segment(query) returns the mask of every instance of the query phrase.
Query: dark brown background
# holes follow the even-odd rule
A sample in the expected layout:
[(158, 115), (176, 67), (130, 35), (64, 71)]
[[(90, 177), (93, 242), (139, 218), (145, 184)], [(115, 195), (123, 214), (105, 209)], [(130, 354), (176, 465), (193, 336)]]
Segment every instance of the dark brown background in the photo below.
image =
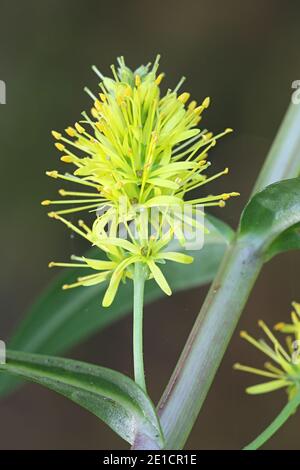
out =
[[(231, 174), (209, 189), (240, 190), (241, 197), (216, 213), (234, 227), (290, 100), (292, 80), (300, 79), (299, 57), (300, 35), (300, 5), (298, 1), (257, 0), (237, 1), (131, 1), (121, 2), (52, 0), (19, 2), (0, 0), (0, 78), (7, 82), (7, 104), (0, 107), (1, 169), (2, 212), (1, 217), (1, 299), (0, 338), (6, 339), (29, 305), (54, 274), (47, 269), (47, 261), (65, 257), (80, 245), (63, 227), (48, 220), (38, 201), (55, 194), (58, 185), (44, 176), (44, 170), (57, 167), (58, 153), (54, 151), (49, 131), (54, 128), (60, 130), (77, 119), (81, 111), (89, 106), (89, 99), (82, 91), (83, 86), (96, 87), (97, 79), (89, 68), (94, 62), (106, 74), (117, 55), (123, 54), (133, 67), (153, 59), (157, 52), (162, 53), (161, 68), (167, 75), (166, 81), (173, 87), (182, 75), (188, 76), (185, 88), (198, 100), (210, 94), (213, 104), (206, 114), (204, 125), (216, 131), (230, 126), (235, 129), (234, 135), (226, 138), (213, 153), (214, 169), (219, 170), (228, 164)], [(127, 448), (126, 444), (94, 417), (63, 398), (37, 386), (29, 385), (0, 403), (0, 449)], [(256, 378), (232, 371), (232, 363), (237, 360), (258, 365), (264, 361), (261, 355), (242, 342), (236, 332), (204, 407), (187, 445), (191, 449), (240, 448), (255, 436), (277, 413), (285, 400), (284, 392), (279, 391), (265, 396), (252, 397), (244, 394), (244, 386), (255, 383)], [(160, 396), (208, 289), (200, 288), (165, 299), (147, 308), (145, 324), (145, 358), (150, 393), (155, 402)], [(300, 253), (291, 253), (275, 259), (265, 267), (252, 293), (239, 326), (258, 334), (257, 321), (262, 316), (270, 325), (287, 317), (292, 299), (300, 300)], [(131, 375), (131, 318), (127, 318), (69, 352), (68, 356), (102, 364)], [(267, 444), (266, 448), (300, 449), (299, 413)]]

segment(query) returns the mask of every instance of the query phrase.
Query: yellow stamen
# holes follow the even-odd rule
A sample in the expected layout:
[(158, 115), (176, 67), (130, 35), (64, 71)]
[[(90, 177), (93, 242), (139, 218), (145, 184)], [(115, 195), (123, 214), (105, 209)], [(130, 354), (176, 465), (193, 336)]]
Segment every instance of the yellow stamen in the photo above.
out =
[(273, 365), (273, 364), (269, 362), (265, 362), (264, 367), (270, 371), (278, 375), (284, 375), (284, 372), (278, 368)]
[(272, 342), (276, 348), (280, 351), (287, 361), (291, 360), (290, 359), (289, 355), (287, 353), (280, 343), (267, 326), (264, 321), (260, 320), (258, 322), (259, 327), (261, 327), (267, 336)]
[(70, 126), (69, 127), (65, 129), (65, 131), (67, 134), (68, 135), (71, 137), (75, 137), (76, 136), (76, 132), (75, 129)]
[(60, 174), (56, 171), (47, 171), (46, 174), (51, 177), (56, 178), (58, 178), (75, 183), (80, 183), (80, 184), (96, 188), (97, 189), (99, 189), (99, 186), (94, 183), (81, 179), (77, 178), (74, 176), (69, 176)]
[(63, 200), (48, 200), (42, 201), (41, 205), (60, 204), (73, 204), (92, 203), (94, 202), (98, 204), (100, 202), (98, 198), (94, 198), (92, 199), (81, 199)]
[(91, 112), (92, 116), (96, 119), (98, 118), (98, 113), (96, 109), (95, 108), (91, 108)]
[(300, 303), (294, 302), (292, 302), (292, 305), (296, 312), (299, 316), (300, 318)]
[(193, 110), (194, 114), (201, 114), (204, 109), (204, 107), (205, 106), (201, 105), (197, 107)]
[[(90, 209), (95, 209), (99, 208), (99, 202), (95, 202), (94, 204), (86, 205), (82, 205), (82, 206), (69, 209), (67, 209), (56, 211), (56, 215), (60, 214), (61, 215), (73, 213), (82, 211)], [(77, 201), (75, 201), (56, 201), (55, 204), (62, 203), (60, 204), (73, 203)], [(87, 202), (89, 201), (84, 201)]]
[(178, 96), (178, 100), (182, 102), (184, 104), (188, 101), (190, 97), (190, 93), (185, 92), (183, 93), (182, 94)]
[(160, 73), (156, 79), (155, 81), (156, 85), (160, 85), (160, 84), (163, 79), (165, 75), (164, 73)]
[(53, 178), (57, 178), (58, 176), (58, 172), (55, 170), (51, 171), (46, 171), (46, 175)]
[(78, 222), (79, 227), (84, 228), (89, 234), (91, 231), (91, 230), (85, 223), (81, 218)]
[(63, 144), (59, 143), (55, 143), (55, 147), (60, 151), (64, 151), (65, 150), (65, 146)]
[(210, 103), (210, 97), (206, 97), (202, 103), (203, 108), (205, 108), (205, 109), (209, 107)]
[(281, 331), (285, 326), (286, 324), (283, 322), (278, 322), (278, 323), (274, 325), (274, 329), (277, 331)]
[(257, 341), (252, 337), (245, 331), (241, 331), (240, 333), (240, 337), (244, 339), (254, 346), (255, 347), (275, 361), (275, 362), (280, 363), (277, 353), (272, 350), (265, 343)]
[(57, 192), (62, 196), (76, 196), (93, 197), (98, 198), (102, 200), (104, 200), (99, 193), (81, 192), (67, 191), (63, 189), (61, 189)]
[(208, 141), (213, 137), (213, 133), (211, 132), (207, 132), (207, 133), (203, 135), (203, 140), (207, 142)]
[(139, 87), (141, 83), (141, 79), (139, 75), (137, 75), (139, 74), (135, 75), (135, 83), (136, 87)]
[(72, 267), (85, 268), (89, 268), (89, 266), (83, 263), (66, 263), (54, 262), (50, 262), (48, 265), (49, 268), (56, 267)]
[(69, 155), (65, 155), (61, 157), (60, 160), (65, 163), (72, 163), (74, 160), (74, 158)]
[(130, 86), (127, 86), (124, 93), (125, 96), (128, 97), (132, 96), (132, 90)]
[(103, 106), (99, 100), (95, 100), (94, 104), (95, 108), (97, 111), (101, 111)]
[(226, 193), (222, 195), (222, 199), (225, 200), (229, 199), (229, 198), (238, 196), (241, 194), (236, 192), (232, 192), (230, 193)]
[(86, 131), (85, 130), (79, 123), (75, 123), (75, 127), (78, 132), (78, 133), (82, 134)]
[(52, 134), (55, 139), (60, 140), (62, 136), (62, 134), (58, 132), (54, 131), (51, 132)]
[(197, 104), (197, 103), (194, 99), (193, 102), (192, 100), (188, 106), (188, 110), (192, 111), (196, 108)]
[(291, 312), (291, 316), (292, 322), (296, 325), (300, 323), (299, 320), (298, 316), (297, 316), (296, 312), (292, 311), (294, 312)]
[(237, 370), (255, 374), (271, 378), (278, 378), (278, 374), (273, 373), (259, 369), (247, 366), (245, 366), (239, 363), (235, 363), (233, 366), (234, 369)]
[(55, 212), (51, 212), (47, 215), (51, 218), (53, 218), (62, 222), (69, 228), (71, 229), (84, 238), (85, 238), (90, 241), (91, 241), (89, 236), (69, 221), (65, 219), (59, 215)]

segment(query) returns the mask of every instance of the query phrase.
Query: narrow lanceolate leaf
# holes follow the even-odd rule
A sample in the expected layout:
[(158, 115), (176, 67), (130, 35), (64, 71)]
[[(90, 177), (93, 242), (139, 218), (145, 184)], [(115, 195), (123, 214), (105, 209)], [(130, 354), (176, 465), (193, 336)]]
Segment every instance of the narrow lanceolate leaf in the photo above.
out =
[(129, 378), (115, 371), (87, 363), (61, 358), (31, 354), (21, 352), (7, 351), (7, 364), (0, 364), (0, 370), (29, 381), (34, 382), (65, 396), (101, 419), (126, 441), (132, 444), (137, 434), (142, 434), (151, 441), (154, 447), (158, 449), (163, 447), (163, 438), (158, 419), (153, 405), (147, 395)]
[(264, 254), (266, 260), (278, 253), (292, 249), (296, 249), (300, 248), (299, 226), (300, 220), (300, 177), (299, 177), (272, 184), (254, 196), (247, 205), (242, 215), (239, 233), (239, 236), (256, 245), (259, 252)]
[[(96, 332), (111, 324), (127, 314), (132, 308), (132, 284), (129, 280), (125, 285), (120, 285), (115, 301), (109, 308), (103, 308), (101, 304), (105, 292), (107, 288), (107, 283), (63, 291), (61, 285), (74, 283), (76, 278), (87, 274), (87, 269), (69, 269), (63, 271), (40, 296), (28, 312), (11, 339), (8, 343), (11, 349), (44, 354), (59, 354)], [(213, 217), (206, 217), (205, 224), (210, 232), (205, 238), (205, 243), (202, 249), (187, 251), (175, 240), (165, 250), (192, 256), (194, 260), (192, 264), (187, 265), (170, 262), (160, 266), (171, 288), (173, 293), (205, 284), (213, 279), (225, 250), (231, 240), (233, 232), (229, 226)], [(147, 282), (145, 293), (145, 302), (149, 303), (160, 298), (165, 295), (154, 280)], [(0, 392), (4, 393), (13, 388), (15, 382), (12, 377), (3, 374), (0, 378)], [(92, 249), (85, 257), (94, 259), (99, 256), (100, 250)]]

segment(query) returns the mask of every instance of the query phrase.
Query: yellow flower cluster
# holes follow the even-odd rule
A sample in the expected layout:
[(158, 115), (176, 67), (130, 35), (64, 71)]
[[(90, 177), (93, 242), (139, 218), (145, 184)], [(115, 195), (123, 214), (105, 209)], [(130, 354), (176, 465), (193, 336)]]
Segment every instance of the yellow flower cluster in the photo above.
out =
[[(292, 324), (280, 323), (276, 324), (274, 329), (283, 333), (288, 334), (286, 338), (286, 348), (283, 347), (279, 341), (263, 321), (259, 321), (259, 325), (263, 330), (267, 337), (271, 341), (271, 345), (267, 344), (264, 339), (257, 340), (244, 331), (241, 332), (241, 337), (245, 339), (272, 360), (264, 364), (264, 369), (259, 369), (243, 365), (238, 363), (234, 365), (235, 369), (255, 374), (261, 376), (269, 378), (269, 381), (249, 387), (245, 390), (250, 394), (258, 394), (270, 392), (282, 388), (286, 388), (289, 399), (293, 398), (300, 388), (300, 304), (293, 301), (294, 310), (291, 312)], [(291, 333), (294, 337), (290, 336)]]
[[(132, 265), (139, 260), (148, 266), (149, 277), (153, 277), (168, 295), (171, 291), (157, 263), (169, 259), (179, 262), (191, 262), (193, 258), (175, 253), (164, 253), (169, 242), (176, 233), (181, 243), (185, 242), (181, 226), (183, 216), (177, 212), (175, 216), (170, 214), (171, 205), (183, 208), (187, 203), (197, 213), (197, 206), (224, 206), (227, 199), (239, 194), (235, 192), (201, 197), (186, 200), (186, 195), (193, 190), (227, 173), (228, 169), (209, 177), (204, 173), (211, 164), (207, 159), (209, 151), (219, 138), (232, 130), (228, 129), (215, 136), (210, 132), (197, 128), (203, 112), (209, 105), (209, 97), (199, 105), (190, 99), (189, 92), (178, 93), (183, 81), (182, 79), (173, 91), (169, 89), (165, 95), (161, 95), (160, 84), (164, 75), (157, 74), (159, 58), (152, 65), (142, 66), (134, 71), (128, 69), (122, 56), (118, 61), (118, 68), (112, 67), (113, 78), (104, 77), (95, 66), (94, 70), (101, 80), (98, 96), (87, 90), (93, 101), (91, 117), (84, 111), (81, 120), (65, 130), (65, 135), (56, 131), (51, 132), (56, 140), (55, 146), (62, 154), (61, 160), (74, 166), (74, 172), (62, 174), (55, 170), (46, 172), (48, 176), (84, 186), (82, 191), (59, 190), (62, 199), (42, 201), (43, 205), (66, 205), (63, 209), (50, 212), (49, 216), (59, 220), (105, 252), (108, 258), (107, 264), (81, 258), (79, 264), (93, 269), (98, 272), (84, 277), (68, 287), (93, 284), (110, 279), (108, 292), (104, 299), (104, 305), (111, 305), (120, 280), (132, 277)], [(65, 219), (64, 215), (86, 210), (96, 214), (91, 229), (81, 220), (78, 226)], [(155, 234), (148, 235), (149, 213), (154, 207), (161, 211), (155, 225)], [(124, 227), (130, 241), (118, 237), (120, 226)], [(78, 263), (53, 263), (49, 265), (77, 266)], [(136, 228), (134, 236), (130, 226), (133, 222)]]

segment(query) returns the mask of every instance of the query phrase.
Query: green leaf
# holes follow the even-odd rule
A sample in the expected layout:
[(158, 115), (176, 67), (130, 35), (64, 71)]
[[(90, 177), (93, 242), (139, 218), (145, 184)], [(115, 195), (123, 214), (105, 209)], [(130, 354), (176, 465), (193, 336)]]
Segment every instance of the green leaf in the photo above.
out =
[[(63, 284), (71, 284), (78, 277), (86, 274), (86, 270), (77, 269), (64, 269), (61, 273), (40, 296), (26, 315), (9, 342), (10, 349), (47, 354), (59, 354), (83, 340), (93, 333), (102, 329), (124, 316), (132, 309), (132, 283), (128, 281), (125, 285), (120, 286), (114, 303), (108, 308), (103, 308), (101, 304), (104, 293), (107, 287), (106, 282), (96, 286), (78, 288), (64, 291), (61, 288)], [(194, 262), (189, 265), (168, 262), (161, 267), (169, 283), (173, 293), (183, 290), (204, 285), (213, 279), (225, 250), (233, 235), (233, 231), (224, 223), (210, 216), (205, 219), (205, 224), (211, 233), (205, 237), (207, 241), (201, 250), (186, 251), (177, 242), (171, 244), (165, 249), (194, 256)], [(146, 286), (145, 295), (145, 304), (165, 296), (155, 281), (149, 281)], [(15, 381), (9, 376), (3, 375), (0, 379), (0, 392), (5, 393), (15, 386)], [(85, 255), (89, 258), (97, 258), (101, 252), (96, 248)]]
[(244, 239), (245, 242), (254, 243), (257, 247), (258, 251), (263, 253), (266, 260), (278, 253), (291, 249), (300, 248), (300, 238), (298, 233), (300, 220), (300, 176), (269, 185), (262, 191), (253, 196), (245, 208), (242, 215), (239, 233), (239, 237)]
[(4, 371), (29, 381), (37, 383), (62, 395), (86, 409), (109, 425), (113, 430), (129, 443), (133, 444), (136, 436), (142, 434), (148, 438), (156, 448), (163, 448), (163, 437), (154, 406), (145, 393), (129, 378), (115, 371), (98, 366), (68, 359), (11, 351), (7, 351), (7, 364), (0, 364), (0, 370)]
[(300, 224), (297, 224), (286, 230), (280, 235), (274, 241), (270, 246), (267, 253), (268, 260), (280, 253), (295, 250), (300, 250)]

